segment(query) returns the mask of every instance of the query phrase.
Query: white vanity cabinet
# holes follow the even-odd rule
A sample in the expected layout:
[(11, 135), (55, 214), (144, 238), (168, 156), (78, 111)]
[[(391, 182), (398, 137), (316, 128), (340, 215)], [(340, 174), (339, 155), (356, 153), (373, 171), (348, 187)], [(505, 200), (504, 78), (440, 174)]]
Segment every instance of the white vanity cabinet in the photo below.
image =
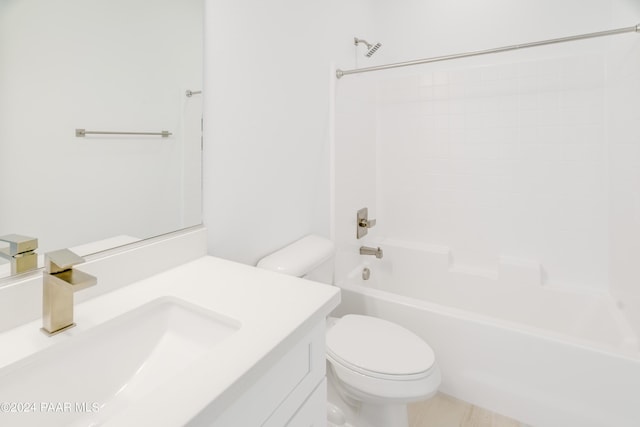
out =
[[(58, 402), (65, 386), (80, 400), (101, 405), (98, 412), (68, 412), (56, 418), (45, 412), (23, 417), (17, 413), (14, 425), (97, 425), (120, 427), (156, 426), (161, 427), (189, 426), (241, 427), (326, 426), (325, 339), (325, 317), (339, 304), (340, 294), (337, 288), (207, 256), (123, 286), (109, 278), (109, 272), (119, 272), (122, 268), (110, 268), (106, 259), (101, 266), (87, 263), (87, 272), (97, 276), (104, 292), (74, 306), (75, 327), (49, 338), (40, 332), (41, 318), (16, 326), (0, 324), (0, 390), (7, 402), (19, 395), (23, 401)], [(39, 276), (28, 285), (29, 301), (38, 301), (42, 293)], [(52, 351), (66, 362), (68, 353), (82, 361), (51, 367)], [(94, 348), (96, 342), (106, 349), (98, 354), (106, 360), (98, 364), (97, 357), (79, 357)], [(40, 382), (57, 384), (58, 378), (84, 378), (81, 382), (61, 381), (60, 387), (42, 388)], [(41, 374), (34, 375), (30, 369), (21, 369), (28, 357), (32, 367), (37, 361)], [(113, 348), (128, 348), (116, 357), (108, 357)], [(77, 375), (80, 364), (92, 379)], [(0, 288), (1, 295), (12, 288)], [(152, 345), (156, 340), (164, 345)]]
[[(258, 363), (255, 370), (262, 372), (246, 390), (219, 417), (211, 413), (206, 409), (190, 422), (188, 426), (237, 427), (263, 426), (267, 427), (302, 426), (326, 427), (326, 401), (325, 320), (321, 319), (304, 335), (290, 344), (284, 343)], [(240, 378), (237, 383), (242, 383), (253, 379), (250, 371), (247, 378)]]

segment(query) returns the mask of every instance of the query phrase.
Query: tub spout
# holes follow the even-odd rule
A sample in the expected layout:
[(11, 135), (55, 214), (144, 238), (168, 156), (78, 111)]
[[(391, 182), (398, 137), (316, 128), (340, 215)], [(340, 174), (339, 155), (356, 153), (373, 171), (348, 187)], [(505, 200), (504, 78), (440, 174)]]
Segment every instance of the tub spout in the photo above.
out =
[(359, 251), (361, 255), (373, 255), (380, 260), (383, 256), (383, 251), (380, 247), (374, 248), (363, 246), (361, 246)]

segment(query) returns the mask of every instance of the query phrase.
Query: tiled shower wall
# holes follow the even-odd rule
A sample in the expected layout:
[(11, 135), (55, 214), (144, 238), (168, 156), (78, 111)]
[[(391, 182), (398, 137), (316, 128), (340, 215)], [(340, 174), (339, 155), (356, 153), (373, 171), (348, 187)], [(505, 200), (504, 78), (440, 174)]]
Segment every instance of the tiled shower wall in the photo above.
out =
[[(377, 239), (401, 240), (427, 249), (451, 251), (450, 269), (502, 280), (505, 260), (512, 263), (510, 280), (568, 289), (612, 293), (636, 332), (640, 331), (640, 270), (636, 268), (640, 253), (640, 111), (636, 101), (640, 96), (640, 40), (630, 37), (599, 53), (579, 53), (538, 60), (516, 60), (490, 65), (424, 67), (389, 76), (361, 75), (337, 84), (336, 96), (336, 142), (335, 147), (336, 241), (345, 254), (338, 258), (337, 277), (344, 276), (357, 262), (357, 245), (375, 245)], [(379, 224), (364, 240), (356, 241), (352, 224), (356, 209), (367, 205)], [(533, 267), (541, 270), (538, 282), (519, 274)]]
[(610, 173), (609, 192), (610, 204), (609, 208), (610, 222), (610, 264), (611, 292), (618, 298), (620, 306), (626, 314), (637, 334), (640, 334), (640, 272), (638, 265), (640, 258), (640, 107), (637, 102), (640, 97), (640, 40), (635, 37), (619, 41), (608, 57), (608, 76), (609, 88), (607, 101), (608, 109), (608, 128)]
[(378, 81), (377, 192), (381, 234), (396, 239), (450, 248), (454, 268), (491, 277), (498, 275), (501, 260), (509, 259), (521, 264), (539, 266), (541, 284), (606, 290), (608, 283), (608, 168), (605, 123), (605, 60), (601, 53), (584, 53), (540, 60), (512, 61), (482, 66), (424, 68)]

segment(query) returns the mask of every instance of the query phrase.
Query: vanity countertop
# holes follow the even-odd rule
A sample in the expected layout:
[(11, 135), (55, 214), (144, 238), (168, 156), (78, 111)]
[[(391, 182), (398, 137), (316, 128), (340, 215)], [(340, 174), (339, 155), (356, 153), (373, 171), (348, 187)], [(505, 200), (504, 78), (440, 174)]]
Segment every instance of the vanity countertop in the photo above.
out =
[[(284, 275), (213, 257), (206, 256), (196, 260), (76, 305), (75, 318), (77, 326), (52, 337), (47, 337), (40, 331), (41, 319), (28, 323), (0, 334), (0, 368), (85, 331), (158, 298), (168, 296), (177, 298), (236, 320), (242, 325), (238, 330), (206, 355), (185, 368), (182, 372), (108, 420), (104, 425), (182, 425), (211, 403), (221, 412), (233, 402), (243, 391), (239, 383), (248, 384), (262, 374), (261, 366), (268, 366), (269, 358), (275, 358), (298, 338), (330, 313), (340, 302), (339, 288)], [(126, 349), (113, 349), (114, 352), (126, 352)]]

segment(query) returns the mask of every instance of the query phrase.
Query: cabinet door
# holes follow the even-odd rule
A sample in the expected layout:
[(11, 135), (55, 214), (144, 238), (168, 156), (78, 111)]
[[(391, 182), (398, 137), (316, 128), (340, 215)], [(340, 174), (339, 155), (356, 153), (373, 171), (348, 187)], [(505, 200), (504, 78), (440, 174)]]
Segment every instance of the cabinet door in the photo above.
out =
[[(323, 319), (297, 342), (275, 350), (261, 361), (262, 366), (256, 366), (254, 372), (248, 374), (240, 380), (249, 385), (244, 385), (245, 389), (221, 414), (217, 414), (215, 404), (211, 405), (190, 421), (189, 427), (252, 427), (256, 426), (271, 427), (283, 427), (298, 413), (299, 409), (307, 404), (310, 395), (316, 393), (325, 376), (325, 323)], [(323, 394), (322, 413), (326, 413), (326, 386), (318, 393)]]
[(287, 427), (327, 427), (327, 391), (326, 378), (324, 378), (322, 382), (318, 385), (312, 394), (308, 398), (300, 409), (298, 410), (287, 424)]

